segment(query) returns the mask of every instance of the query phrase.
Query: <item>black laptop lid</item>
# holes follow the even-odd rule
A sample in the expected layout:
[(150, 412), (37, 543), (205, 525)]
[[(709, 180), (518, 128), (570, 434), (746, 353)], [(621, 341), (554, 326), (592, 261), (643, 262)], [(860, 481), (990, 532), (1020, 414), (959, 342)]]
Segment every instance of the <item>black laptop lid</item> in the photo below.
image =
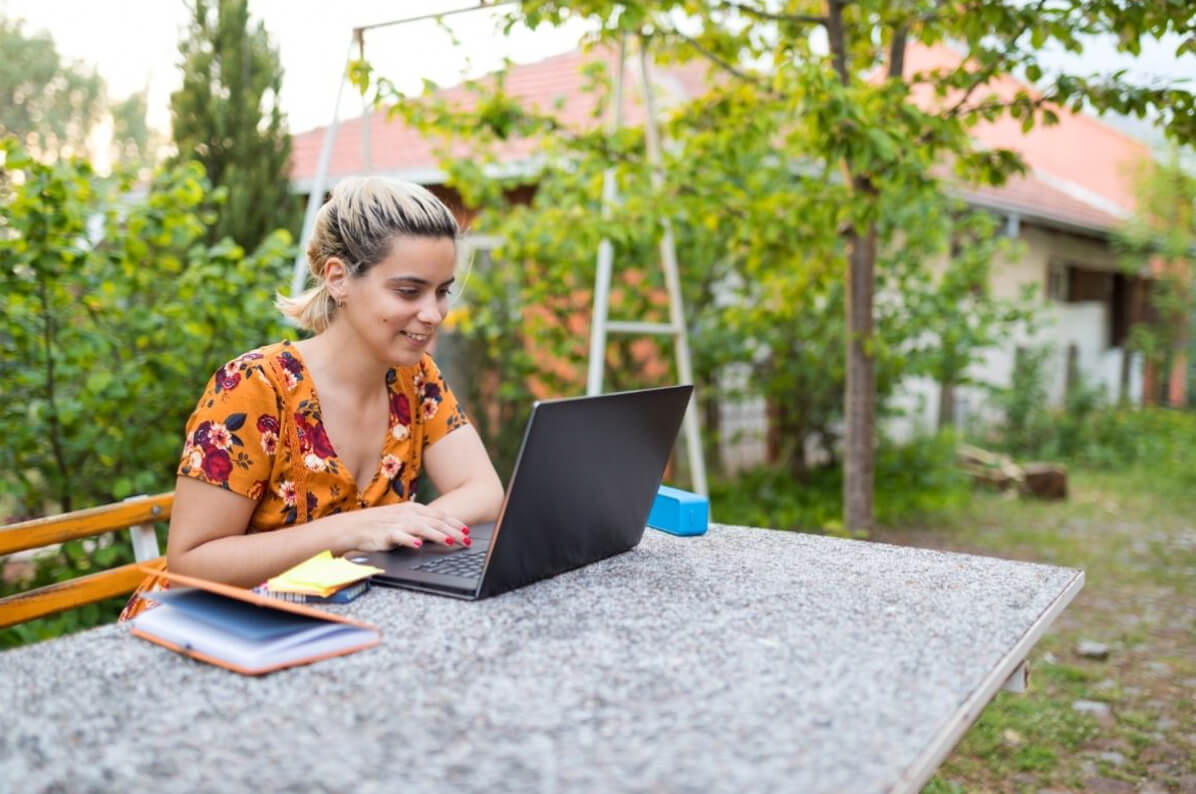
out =
[(494, 595), (555, 575), (630, 549), (640, 540), (693, 389), (688, 385), (540, 402), (534, 406), (511, 479), (479, 593), (479, 597)]

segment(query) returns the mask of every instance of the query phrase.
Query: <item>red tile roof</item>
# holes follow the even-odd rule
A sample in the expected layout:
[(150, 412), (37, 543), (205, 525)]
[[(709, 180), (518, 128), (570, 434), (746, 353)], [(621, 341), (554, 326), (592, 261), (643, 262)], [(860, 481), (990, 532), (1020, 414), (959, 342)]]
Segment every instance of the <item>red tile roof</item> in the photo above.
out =
[[(426, 139), (398, 119), (387, 121), (385, 111), (376, 111), (368, 115), (368, 133), (371, 156), (369, 168), (365, 162), (362, 130), (367, 121), (360, 116), (340, 123), (332, 151), (328, 174), (331, 182), (343, 176), (367, 173), (389, 173), (420, 181), (439, 179), (438, 142)], [(618, 56), (611, 50), (581, 51), (577, 50), (537, 62), (513, 66), (507, 77), (506, 92), (529, 107), (552, 112), (570, 128), (585, 129), (607, 121), (593, 118), (594, 94), (581, 90), (586, 79), (581, 71), (584, 65), (599, 60), (606, 61), (608, 71), (613, 77)], [(704, 68), (700, 63), (666, 69), (652, 68), (657, 101), (660, 106), (695, 95), (702, 90)], [(308, 189), (315, 175), (326, 128), (319, 128), (293, 136), (292, 179), (300, 189)], [(645, 114), (638, 90), (638, 61), (627, 60), (622, 116), (626, 125), (641, 125)], [(535, 154), (537, 141), (525, 139), (513, 141), (501, 150), (501, 158), (513, 164)], [(473, 106), (475, 96), (462, 85), (442, 89), (440, 95), (451, 105)], [(452, 149), (466, 156), (468, 149), (463, 145)]]
[[(1060, 124), (1049, 128), (1039, 126), (1023, 135), (1018, 121), (1006, 118), (974, 127), (973, 136), (982, 146), (1011, 148), (1020, 151), (1031, 171), (1001, 187), (967, 187), (960, 192), (973, 202), (1040, 220), (1097, 231), (1110, 230), (1134, 205), (1129, 168), (1150, 154), (1147, 145), (1087, 115), (1060, 111)], [(431, 184), (441, 179), (434, 143), (379, 110), (364, 118), (348, 119), (339, 125), (328, 172), (330, 184), (343, 176), (367, 173), (385, 173)], [(564, 103), (556, 113), (569, 127), (584, 128), (604, 121), (593, 119), (593, 95), (583, 91), (582, 65), (597, 59), (605, 60), (612, 75), (616, 58), (611, 50), (573, 51), (534, 63), (512, 66), (507, 79), (507, 92), (531, 106), (554, 111), (556, 101)], [(653, 80), (660, 106), (700, 94), (706, 84), (706, 64), (696, 61), (685, 66), (653, 67)], [(299, 190), (310, 190), (326, 128), (320, 128), (293, 136), (292, 178)], [(906, 61), (907, 74), (935, 67), (951, 68), (960, 58), (951, 48), (941, 46), (911, 48)], [(624, 91), (624, 122), (630, 125), (642, 123), (644, 116), (635, 61), (629, 59)], [(511, 141), (500, 154), (504, 162), (515, 165), (534, 155), (539, 145), (533, 139)], [(1027, 87), (1010, 76), (997, 80), (989, 91), (977, 91), (977, 99), (992, 91), (1005, 98)], [(461, 85), (440, 92), (452, 104), (472, 104), (471, 94)], [(367, 165), (363, 156), (362, 126), (368, 122), (371, 162)], [(935, 101), (929, 90), (916, 95), (915, 102)], [(463, 144), (452, 149), (467, 157), (468, 149)]]

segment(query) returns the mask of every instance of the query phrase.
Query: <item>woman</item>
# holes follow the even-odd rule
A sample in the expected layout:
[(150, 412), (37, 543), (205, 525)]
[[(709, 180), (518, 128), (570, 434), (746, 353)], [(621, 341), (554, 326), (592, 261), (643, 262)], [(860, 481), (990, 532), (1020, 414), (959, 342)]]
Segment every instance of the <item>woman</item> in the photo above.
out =
[[(252, 586), (327, 548), (334, 554), (432, 543), (470, 546), (468, 524), (496, 518), (504, 491), (482, 443), (427, 351), (446, 314), (454, 273), (458, 227), (450, 211), (428, 191), (416, 185), (375, 178), (342, 181), (318, 213), (307, 253), (317, 286), (296, 299), (278, 298), (281, 311), (315, 335), (298, 342), (279, 342), (242, 355), (215, 372), (190, 419), (179, 469), (167, 549), (167, 567), (171, 571), (241, 586)], [(413, 501), (415, 481), (424, 470), (440, 495), (426, 505)]]

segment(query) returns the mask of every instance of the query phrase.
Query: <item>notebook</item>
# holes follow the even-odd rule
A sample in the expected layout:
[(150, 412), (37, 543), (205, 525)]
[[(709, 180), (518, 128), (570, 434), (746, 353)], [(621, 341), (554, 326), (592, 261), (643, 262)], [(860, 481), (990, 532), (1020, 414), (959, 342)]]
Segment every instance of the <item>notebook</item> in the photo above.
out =
[(341, 616), (255, 594), (251, 591), (165, 571), (156, 573), (172, 582), (169, 590), (146, 592), (142, 597), (158, 603), (130, 621), (132, 634), (193, 658), (248, 675), (256, 675), (365, 649), (380, 643), (380, 632), (372, 626)]
[(376, 584), (407, 588), (467, 599), (493, 596), (629, 550), (639, 543), (694, 387), (685, 385), (537, 402), (533, 406), (497, 522), (471, 527), (471, 549), (425, 545), (420, 549), (397, 549), (354, 556), (354, 560), (384, 569), (371, 580)]

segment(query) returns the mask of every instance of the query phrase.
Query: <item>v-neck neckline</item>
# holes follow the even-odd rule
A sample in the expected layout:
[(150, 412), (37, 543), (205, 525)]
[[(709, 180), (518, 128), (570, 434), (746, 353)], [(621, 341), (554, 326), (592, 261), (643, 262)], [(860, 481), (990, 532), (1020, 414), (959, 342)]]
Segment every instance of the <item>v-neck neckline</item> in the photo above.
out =
[(341, 456), (334, 442), (328, 434), (323, 418), (323, 409), (313, 373), (307, 363), (305, 355), (296, 342), (288, 344), (299, 363), (302, 370), (307, 374), (312, 402), (318, 422), (324, 426), (324, 432), (333, 453), (332, 457), (352, 482), (355, 490), (355, 499), (359, 503), (364, 500), (365, 495), (378, 480), (391, 431), (390, 401), (391, 391), (389, 380), (389, 369), (383, 377), (383, 384), (386, 395), (386, 413), (387, 419), (380, 446), (375, 456), (371, 476), (364, 486), (359, 483), (354, 473)]

